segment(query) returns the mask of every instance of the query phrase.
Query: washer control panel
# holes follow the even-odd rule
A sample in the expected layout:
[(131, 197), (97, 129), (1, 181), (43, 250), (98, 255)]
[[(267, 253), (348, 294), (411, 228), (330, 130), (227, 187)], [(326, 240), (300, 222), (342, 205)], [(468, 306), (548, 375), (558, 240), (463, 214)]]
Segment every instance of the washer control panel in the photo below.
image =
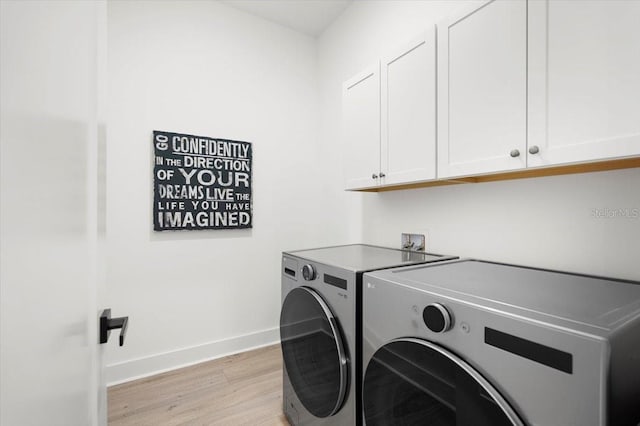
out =
[(316, 279), (317, 275), (315, 267), (311, 264), (305, 264), (302, 268), (302, 275), (305, 281), (311, 281)]
[(449, 311), (442, 305), (438, 303), (431, 303), (424, 308), (423, 313), (423, 319), (426, 325), (432, 332), (439, 333), (443, 333), (447, 331), (451, 328), (453, 321)]

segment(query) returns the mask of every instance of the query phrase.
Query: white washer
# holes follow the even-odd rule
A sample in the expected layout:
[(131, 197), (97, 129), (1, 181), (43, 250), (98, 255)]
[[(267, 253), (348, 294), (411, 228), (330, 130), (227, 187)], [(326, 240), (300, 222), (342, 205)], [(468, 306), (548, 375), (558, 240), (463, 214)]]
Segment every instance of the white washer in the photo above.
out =
[(361, 424), (360, 384), (362, 375), (361, 364), (361, 285), (363, 272), (386, 268), (447, 260), (455, 257), (406, 251), (360, 244), (282, 253), (282, 304), (280, 328), (284, 364), (283, 401), (284, 412), (292, 426), (311, 425), (351, 426)]
[(473, 260), (459, 260), (443, 263), (367, 273), (363, 280), (363, 364), (365, 371), (363, 386), (363, 411), (366, 425), (471, 425), (610, 426), (637, 425), (640, 421), (640, 283)]

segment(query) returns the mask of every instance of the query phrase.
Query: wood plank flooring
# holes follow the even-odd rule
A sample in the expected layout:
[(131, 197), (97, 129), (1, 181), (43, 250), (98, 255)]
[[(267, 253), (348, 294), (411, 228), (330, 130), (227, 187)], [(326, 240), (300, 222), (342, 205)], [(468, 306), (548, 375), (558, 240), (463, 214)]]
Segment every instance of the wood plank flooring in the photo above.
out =
[(132, 426), (223, 425), (236, 426), (245, 425), (284, 426), (288, 424), (282, 412), (282, 363), (280, 345), (273, 345), (180, 369), (108, 388), (108, 421), (110, 426)]

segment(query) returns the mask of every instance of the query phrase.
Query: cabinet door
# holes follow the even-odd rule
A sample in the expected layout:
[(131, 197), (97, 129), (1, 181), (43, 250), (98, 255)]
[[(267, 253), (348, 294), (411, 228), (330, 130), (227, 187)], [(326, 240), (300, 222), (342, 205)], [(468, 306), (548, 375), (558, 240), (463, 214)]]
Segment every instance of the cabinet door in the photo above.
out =
[(343, 117), (345, 154), (344, 171), (347, 189), (353, 189), (370, 187), (378, 185), (380, 169), (380, 80), (379, 63), (376, 64), (343, 84)]
[(424, 34), (382, 60), (381, 80), (382, 84), (382, 145), (381, 156), (382, 184), (394, 184), (436, 179), (436, 59), (435, 28)]
[(640, 155), (640, 1), (623, 1), (584, 1), (542, 0), (529, 3), (529, 149), (538, 148), (537, 154), (529, 154), (529, 166), (534, 166)]
[(522, 0), (495, 0), (480, 4), (438, 25), (438, 177), (449, 177), (518, 169), (526, 166), (526, 92), (527, 88), (526, 71), (526, 2)]

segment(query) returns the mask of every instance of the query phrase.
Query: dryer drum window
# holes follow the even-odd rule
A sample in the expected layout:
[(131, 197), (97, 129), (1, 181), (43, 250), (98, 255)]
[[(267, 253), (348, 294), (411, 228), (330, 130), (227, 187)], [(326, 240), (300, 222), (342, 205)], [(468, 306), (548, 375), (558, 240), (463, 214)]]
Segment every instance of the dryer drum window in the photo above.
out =
[(364, 413), (367, 426), (398, 425), (420, 425), (445, 426), (468, 425), (479, 426), (524, 425), (513, 410), (494, 388), (471, 367), (455, 355), (440, 347), (429, 342), (418, 339), (407, 338), (395, 340), (382, 347), (373, 355), (366, 369), (363, 393)]
[(348, 383), (347, 360), (342, 337), (337, 323), (328, 305), (314, 290), (306, 287), (298, 287), (289, 292), (282, 305), (280, 321), (280, 334), (284, 363), (289, 379), (297, 396), (306, 409), (316, 417), (327, 417), (336, 413), (340, 408), (345, 398)]

